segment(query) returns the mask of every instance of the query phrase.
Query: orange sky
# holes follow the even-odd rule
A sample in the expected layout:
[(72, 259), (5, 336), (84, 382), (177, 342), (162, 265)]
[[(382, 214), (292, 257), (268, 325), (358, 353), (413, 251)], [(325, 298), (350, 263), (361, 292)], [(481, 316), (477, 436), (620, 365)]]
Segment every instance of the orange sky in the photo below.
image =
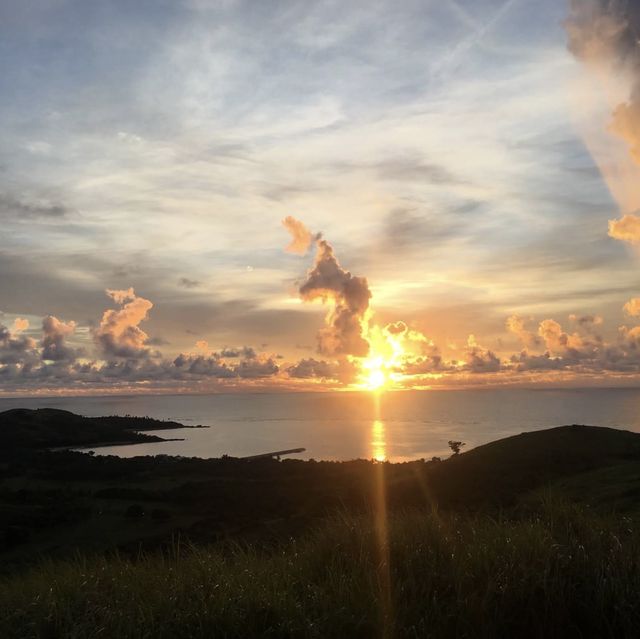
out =
[(75, 2), (30, 4), (1, 26), (5, 49), (0, 76), (0, 119), (4, 135), (0, 167), (0, 395), (270, 390), (391, 389), (509, 385), (636, 385), (640, 380), (640, 297), (637, 247), (640, 240), (640, 136), (638, 11), (595, 0), (584, 3), (502, 1), (380, 4), (374, 13), (350, 2), (337, 13), (331, 3), (220, 3), (178, 2), (149, 13), (113, 0), (107, 13)]

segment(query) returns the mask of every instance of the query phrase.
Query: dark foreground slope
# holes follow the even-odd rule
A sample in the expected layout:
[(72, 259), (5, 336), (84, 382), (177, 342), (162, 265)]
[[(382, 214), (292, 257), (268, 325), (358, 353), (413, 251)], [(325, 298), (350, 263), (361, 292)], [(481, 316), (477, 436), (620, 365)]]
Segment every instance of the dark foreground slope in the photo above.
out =
[(46, 564), (22, 574), (0, 580), (0, 636), (6, 639), (69, 637), (84, 639), (99, 637), (171, 639), (279, 637), (302, 638), (372, 638), (565, 639), (635, 639), (640, 625), (640, 535), (628, 521), (594, 516), (566, 507), (543, 508), (533, 517), (516, 519), (416, 511), (392, 514), (388, 517), (346, 516), (330, 519), (295, 541), (286, 541), (269, 551), (249, 546), (175, 546), (171, 551), (130, 558), (121, 555)]
[[(410, 509), (498, 512), (529, 503), (536, 492), (551, 487), (570, 496), (573, 501), (632, 512), (638, 509), (640, 493), (640, 435), (613, 429), (578, 426), (569, 426), (519, 435), (488, 444), (444, 461), (417, 461), (403, 464), (379, 463), (363, 460), (336, 462), (182, 458), (162, 456), (125, 459), (89, 455), (70, 451), (51, 452), (33, 448), (15, 449), (0, 465), (0, 570), (7, 571), (46, 556), (68, 557), (79, 549), (94, 553), (116, 548), (129, 552), (166, 546), (176, 536), (199, 543), (241, 539), (268, 544), (302, 532), (338, 510), (355, 514), (371, 512), (379, 502), (382, 489), (389, 512)], [(79, 436), (72, 420), (72, 428), (58, 437), (77, 445)], [(39, 424), (37, 442), (51, 441), (51, 436), (42, 437)]]
[(0, 581), (0, 637), (377, 637), (635, 637), (640, 626), (640, 535), (637, 531), (640, 490), (640, 436), (626, 431), (580, 426), (568, 426), (506, 438), (443, 461), (392, 464), (367, 461), (331, 462), (143, 457), (128, 460), (66, 451), (51, 452), (30, 446), (18, 447), (0, 465), (0, 559), (4, 574)]

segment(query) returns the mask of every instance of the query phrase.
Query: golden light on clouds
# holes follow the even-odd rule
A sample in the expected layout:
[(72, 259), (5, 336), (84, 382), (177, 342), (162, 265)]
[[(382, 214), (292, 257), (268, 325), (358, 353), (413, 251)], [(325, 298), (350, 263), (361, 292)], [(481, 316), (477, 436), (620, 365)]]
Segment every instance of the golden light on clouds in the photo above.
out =
[[(396, 382), (400, 381), (402, 376), (400, 372), (406, 352), (403, 343), (407, 330), (406, 326), (402, 321), (382, 328), (378, 325), (366, 326), (364, 330), (364, 335), (369, 344), (369, 353), (367, 357), (361, 358), (352, 358), (359, 370), (355, 387), (371, 391), (376, 391), (393, 388)], [(369, 322), (369, 317), (364, 321)]]

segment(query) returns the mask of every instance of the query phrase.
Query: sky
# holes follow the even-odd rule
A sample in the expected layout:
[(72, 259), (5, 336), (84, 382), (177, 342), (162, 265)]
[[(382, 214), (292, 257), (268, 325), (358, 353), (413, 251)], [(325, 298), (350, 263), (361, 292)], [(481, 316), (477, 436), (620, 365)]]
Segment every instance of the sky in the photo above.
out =
[[(640, 311), (637, 243), (640, 238), (640, 128), (637, 11), (624, 3), (505, 0), (284, 1), (199, 0), (139, 1), (25, 0), (0, 7), (0, 395), (129, 392), (195, 392), (518, 385), (637, 385), (640, 381)], [(287, 251), (292, 229), (299, 242)]]

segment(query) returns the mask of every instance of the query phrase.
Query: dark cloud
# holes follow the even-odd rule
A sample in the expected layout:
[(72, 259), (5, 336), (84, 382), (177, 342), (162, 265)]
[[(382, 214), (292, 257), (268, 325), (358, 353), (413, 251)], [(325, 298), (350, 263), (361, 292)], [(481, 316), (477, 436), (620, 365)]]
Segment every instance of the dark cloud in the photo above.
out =
[(456, 176), (448, 169), (442, 165), (426, 161), (418, 157), (404, 157), (400, 156), (385, 159), (370, 165), (380, 179), (407, 182), (429, 183), (443, 185), (458, 185), (465, 182)]
[(453, 364), (449, 362), (445, 362), (438, 348), (434, 346), (430, 349), (431, 352), (420, 356), (411, 358), (403, 363), (402, 372), (408, 375), (418, 375), (451, 371), (455, 368)]
[(235, 370), (238, 376), (245, 379), (253, 379), (270, 377), (278, 373), (279, 368), (272, 358), (263, 359), (243, 359), (237, 366)]
[[(640, 6), (636, 0), (571, 0), (569, 15), (565, 22), (569, 50), (579, 59), (602, 75), (614, 75), (617, 81), (626, 83), (627, 96), (613, 108), (609, 128), (611, 132), (624, 140), (628, 144), (630, 155), (640, 165)], [(640, 243), (640, 218), (637, 213), (626, 212), (623, 218), (609, 221), (609, 235), (614, 238), (632, 243)]]
[(218, 356), (192, 356), (181, 354), (174, 360), (173, 364), (177, 370), (196, 376), (224, 378), (231, 378), (236, 376), (235, 371), (225, 363), (221, 361)]
[(309, 379), (313, 378), (324, 379), (337, 379), (338, 373), (338, 368), (336, 363), (322, 360), (317, 360), (313, 358), (307, 358), (299, 361), (295, 364), (287, 368), (286, 371), (290, 377), (301, 379)]
[(45, 200), (30, 200), (18, 198), (6, 193), (0, 193), (0, 217), (7, 219), (12, 218), (17, 220), (26, 219), (31, 220), (53, 218), (63, 218), (73, 211), (62, 204), (52, 202)]
[(427, 251), (433, 250), (434, 244), (445, 239), (453, 237), (460, 233), (461, 227), (451, 216), (444, 215), (438, 216), (423, 212), (417, 209), (397, 208), (389, 212), (384, 219), (381, 232), (383, 249), (393, 252), (415, 248)]
[(47, 361), (59, 362), (64, 361), (72, 361), (76, 359), (77, 351), (66, 344), (66, 339), (75, 332), (76, 325), (74, 321), (66, 322), (62, 321), (53, 316), (49, 315), (43, 319), (42, 327), (43, 333), (41, 359)]
[(178, 285), (184, 288), (189, 289), (195, 288), (200, 286), (201, 282), (197, 280), (191, 279), (185, 277), (181, 277), (178, 281)]
[(640, 33), (640, 5), (630, 0), (571, 0), (569, 15), (564, 23), (568, 38), (568, 48), (576, 57), (589, 63), (613, 62), (619, 68), (637, 71), (640, 65), (640, 49), (638, 45), (638, 33)]
[(473, 373), (492, 373), (501, 370), (501, 363), (499, 357), (494, 354), (491, 350), (485, 349), (476, 343), (474, 336), (470, 335), (465, 356), (465, 365), (466, 369)]
[(0, 364), (5, 365), (23, 363), (34, 363), (39, 358), (35, 350), (36, 346), (36, 342), (31, 338), (23, 335), (15, 335), (5, 326), (0, 324)]
[(307, 302), (319, 299), (332, 305), (326, 319), (326, 326), (318, 333), (318, 352), (327, 355), (344, 355), (365, 356), (369, 350), (369, 343), (362, 337), (363, 329), (362, 324), (369, 306), (371, 295), (366, 278), (354, 276), (342, 268), (334, 254), (332, 246), (325, 239), (318, 239), (316, 243), (317, 249), (314, 266), (308, 273), (306, 279), (299, 287), (300, 297)]
[(251, 347), (245, 346), (241, 348), (230, 348), (224, 347), (220, 352), (220, 357), (233, 358), (239, 358), (252, 359), (256, 358), (256, 351)]
[(547, 352), (541, 355), (533, 355), (524, 350), (518, 355), (513, 355), (510, 359), (516, 370), (520, 372), (526, 371), (545, 370), (559, 370), (567, 367), (568, 363), (561, 357), (553, 357)]

